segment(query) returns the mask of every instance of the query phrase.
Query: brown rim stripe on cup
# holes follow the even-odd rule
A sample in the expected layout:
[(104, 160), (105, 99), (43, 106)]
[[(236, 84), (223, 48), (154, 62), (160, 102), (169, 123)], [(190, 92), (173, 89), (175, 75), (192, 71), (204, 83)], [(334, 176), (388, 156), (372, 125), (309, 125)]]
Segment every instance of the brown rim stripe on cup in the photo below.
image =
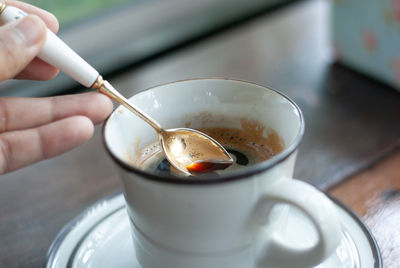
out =
[[(303, 115), (300, 109), (295, 102), (291, 100), (288, 96), (277, 90), (250, 82), (241, 80), (222, 78), (200, 78), (198, 79), (190, 79), (180, 80), (159, 85), (140, 91), (141, 92), (153, 89), (162, 86), (189, 81), (212, 80), (238, 82), (244, 84), (261, 87), (268, 91), (272, 91), (278, 94), (285, 99), (295, 108), (299, 115), (300, 121), (300, 127), (296, 137), (293, 142), (280, 153), (270, 159), (247, 168), (230, 173), (217, 176), (210, 175), (210, 176), (199, 178), (195, 177), (188, 179), (170, 176), (163, 176), (147, 172), (139, 169), (127, 164), (112, 153), (112, 152), (109, 148), (105, 139), (105, 133), (108, 121), (111, 115), (109, 116), (103, 125), (102, 132), (102, 139), (106, 150), (114, 161), (124, 169), (129, 172), (138, 174), (141, 178), (166, 183), (187, 185), (200, 184), (209, 184), (222, 183), (235, 180), (244, 179), (267, 170), (288, 158), (296, 151), (304, 134), (304, 128), (305, 128)], [(119, 105), (113, 112), (112, 115), (118, 109)]]

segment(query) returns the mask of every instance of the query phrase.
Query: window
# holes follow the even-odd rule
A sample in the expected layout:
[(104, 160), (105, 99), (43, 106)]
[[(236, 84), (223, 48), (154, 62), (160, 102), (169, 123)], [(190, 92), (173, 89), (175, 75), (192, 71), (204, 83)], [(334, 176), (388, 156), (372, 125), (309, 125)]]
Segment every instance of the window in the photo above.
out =
[(28, 3), (40, 7), (54, 14), (58, 19), (61, 27), (64, 27), (73, 23), (95, 15), (100, 13), (107, 9), (114, 8), (122, 4), (130, 2), (138, 2), (142, 0), (76, 0), (24, 0)]

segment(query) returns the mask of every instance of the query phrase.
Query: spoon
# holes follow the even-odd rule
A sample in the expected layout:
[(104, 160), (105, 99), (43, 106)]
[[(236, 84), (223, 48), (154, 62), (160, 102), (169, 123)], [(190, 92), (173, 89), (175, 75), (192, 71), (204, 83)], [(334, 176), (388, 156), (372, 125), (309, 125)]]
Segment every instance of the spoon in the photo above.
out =
[(198, 173), (202, 173), (225, 169), (233, 163), (233, 159), (223, 146), (209, 136), (199, 131), (188, 128), (180, 128), (166, 129), (162, 128), (160, 124), (144, 112), (138, 109), (114, 88), (109, 82), (105, 80), (99, 75), (92, 87), (123, 105), (145, 121), (156, 130), (160, 144), (167, 160), (179, 171), (185, 175), (195, 175)]
[[(47, 29), (47, 37), (44, 45), (38, 57), (59, 69), (81, 84), (86, 87), (95, 89), (121, 104), (141, 118), (153, 127), (157, 131), (159, 141), (166, 158), (170, 163), (175, 168), (184, 175), (188, 176), (197, 174), (226, 168), (233, 163), (233, 159), (222, 145), (207, 135), (199, 131), (188, 128), (183, 128), (165, 129), (147, 114), (136, 107), (113, 87), (108, 81), (104, 80), (100, 74), (52, 32)], [(0, 24), (11, 22), (21, 18), (29, 14), (19, 9), (0, 2)]]

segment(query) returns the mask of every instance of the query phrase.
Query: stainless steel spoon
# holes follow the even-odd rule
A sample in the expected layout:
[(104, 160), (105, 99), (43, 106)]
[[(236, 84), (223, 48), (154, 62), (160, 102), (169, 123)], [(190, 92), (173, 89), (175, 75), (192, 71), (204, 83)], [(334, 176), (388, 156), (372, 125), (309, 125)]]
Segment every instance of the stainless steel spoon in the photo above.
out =
[[(157, 131), (159, 141), (166, 157), (170, 164), (185, 175), (193, 175), (197, 172), (210, 171), (217, 169), (223, 169), (233, 163), (233, 159), (225, 149), (217, 142), (206, 134), (193, 129), (185, 128), (165, 129), (158, 123), (148, 115), (133, 105), (108, 82), (102, 78), (102, 76), (59, 38), (49, 30), (47, 30), (47, 39), (38, 57), (59, 69), (86, 87), (95, 89), (111, 98), (124, 106), (151, 125)], [(28, 14), (19, 9), (0, 2), (0, 23), (2, 24), (17, 20)]]

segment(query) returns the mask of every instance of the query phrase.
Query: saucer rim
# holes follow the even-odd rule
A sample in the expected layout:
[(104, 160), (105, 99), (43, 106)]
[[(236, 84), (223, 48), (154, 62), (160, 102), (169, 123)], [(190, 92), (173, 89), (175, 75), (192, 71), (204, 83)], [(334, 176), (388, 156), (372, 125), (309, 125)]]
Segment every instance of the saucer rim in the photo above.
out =
[(79, 213), (62, 227), (55, 237), (48, 250), (46, 254), (46, 259), (43, 268), (51, 268), (53, 263), (55, 262), (56, 253), (57, 253), (61, 245), (64, 241), (67, 236), (82, 220), (90, 215), (90, 212), (105, 202), (107, 202), (117, 197), (122, 194), (122, 191), (117, 191), (102, 198), (96, 201), (83, 210)]
[(368, 241), (371, 246), (372, 251), (372, 255), (375, 261), (374, 268), (383, 268), (382, 256), (381, 255), (380, 249), (375, 237), (374, 236), (369, 228), (360, 217), (359, 215), (354, 212), (351, 208), (338, 199), (330, 195), (326, 192), (324, 192), (326, 196), (330, 198), (335, 204), (339, 206), (347, 212), (347, 214), (351, 216), (356, 223), (357, 223), (364, 234)]
[[(105, 202), (111, 201), (113, 199), (121, 195), (123, 195), (122, 191), (117, 191), (100, 199), (82, 211), (71, 220), (65, 224), (62, 228), (58, 233), (51, 244), (47, 252), (45, 262), (43, 266), (45, 268), (51, 268), (53, 263), (55, 262), (55, 258), (58, 251), (67, 236), (82, 220), (90, 215), (89, 211), (90, 212)], [(367, 239), (370, 245), (374, 262), (374, 268), (383, 268), (383, 264), (380, 249), (375, 238), (370, 230), (357, 214), (349, 207), (341, 201), (332, 196), (325, 192), (324, 192), (334, 203), (346, 211), (347, 214), (355, 221), (362, 231)]]

